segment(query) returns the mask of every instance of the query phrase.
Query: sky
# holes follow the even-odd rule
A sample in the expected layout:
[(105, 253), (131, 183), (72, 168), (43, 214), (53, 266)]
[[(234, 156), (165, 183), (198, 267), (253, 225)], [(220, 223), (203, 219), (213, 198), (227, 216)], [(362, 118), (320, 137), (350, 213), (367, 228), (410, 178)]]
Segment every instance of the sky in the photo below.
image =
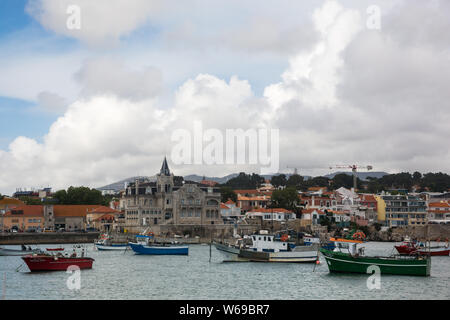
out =
[[(188, 0), (184, 1), (164, 0), (1, 0), (0, 6), (0, 194), (11, 194), (17, 189), (51, 187), (55, 190), (72, 186), (98, 187), (135, 175), (155, 175), (159, 170), (165, 155), (175, 175), (221, 176), (242, 171), (260, 173), (264, 163), (260, 156), (257, 162), (207, 162), (179, 163), (174, 156), (179, 140), (174, 140), (174, 134), (190, 144), (195, 153), (195, 125), (201, 123), (204, 133), (213, 135), (199, 142), (204, 152), (208, 143), (234, 129), (277, 132), (277, 141), (268, 145), (278, 160), (275, 172), (292, 172), (294, 167), (302, 175), (323, 175), (337, 170), (329, 167), (336, 165), (372, 165), (374, 171), (399, 172), (450, 172), (450, 89), (450, 1), (390, 0), (314, 0), (307, 1), (269, 0)], [(71, 9), (79, 8), (79, 15)]]

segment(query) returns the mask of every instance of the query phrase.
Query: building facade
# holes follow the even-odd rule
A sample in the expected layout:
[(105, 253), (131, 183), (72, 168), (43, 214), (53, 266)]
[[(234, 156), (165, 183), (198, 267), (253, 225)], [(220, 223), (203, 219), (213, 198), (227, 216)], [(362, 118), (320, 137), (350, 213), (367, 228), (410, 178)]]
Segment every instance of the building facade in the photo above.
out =
[(426, 203), (421, 197), (410, 195), (384, 195), (382, 197), (386, 205), (385, 210), (386, 225), (390, 227), (413, 225), (425, 225), (427, 220), (427, 208)]
[(156, 181), (137, 180), (127, 186), (120, 202), (124, 209), (125, 215), (125, 224), (124, 228), (128, 231), (132, 231), (139, 232), (146, 228), (154, 225), (167, 224), (190, 224), (194, 225), (217, 224), (223, 223), (220, 213), (220, 205), (221, 197), (219, 188), (213, 187), (199, 183), (191, 182), (179, 182), (175, 183), (174, 176), (170, 171), (166, 159), (164, 159), (160, 172), (156, 177)]

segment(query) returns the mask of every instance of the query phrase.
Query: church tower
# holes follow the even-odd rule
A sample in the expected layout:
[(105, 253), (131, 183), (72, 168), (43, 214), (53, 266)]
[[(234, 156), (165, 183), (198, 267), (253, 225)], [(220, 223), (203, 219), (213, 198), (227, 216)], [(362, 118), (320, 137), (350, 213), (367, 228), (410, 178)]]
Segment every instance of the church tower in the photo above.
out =
[(171, 193), (173, 188), (174, 182), (174, 177), (172, 173), (170, 172), (167, 161), (165, 156), (159, 175), (158, 173), (157, 178), (157, 191), (160, 193)]

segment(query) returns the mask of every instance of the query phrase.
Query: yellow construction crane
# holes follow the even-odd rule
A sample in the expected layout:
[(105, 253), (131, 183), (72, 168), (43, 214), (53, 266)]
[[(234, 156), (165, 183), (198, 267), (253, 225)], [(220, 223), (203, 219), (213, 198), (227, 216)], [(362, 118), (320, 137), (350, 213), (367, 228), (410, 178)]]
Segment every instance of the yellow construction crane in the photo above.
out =
[(358, 169), (362, 169), (363, 168), (368, 170), (369, 171), (373, 169), (373, 166), (369, 165), (364, 166), (358, 165), (335, 165), (337, 166), (332, 166), (328, 167), (331, 169), (336, 168), (343, 168), (348, 169), (348, 168), (352, 169), (353, 175), (353, 187), (355, 192), (356, 192), (357, 186), (357, 177), (356, 173)]

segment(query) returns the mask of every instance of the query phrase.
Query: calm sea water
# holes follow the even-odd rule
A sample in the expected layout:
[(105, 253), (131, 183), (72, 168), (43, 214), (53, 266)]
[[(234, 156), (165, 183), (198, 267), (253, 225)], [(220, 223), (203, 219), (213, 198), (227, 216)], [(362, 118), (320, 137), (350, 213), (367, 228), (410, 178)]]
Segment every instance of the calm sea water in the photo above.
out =
[[(187, 299), (281, 299), (286, 300), (297, 299), (450, 299), (450, 257), (432, 257), (431, 277), (417, 277), (381, 275), (381, 289), (368, 290), (366, 283), (369, 275), (339, 274), (330, 274), (323, 258), (320, 265), (309, 264), (271, 263), (223, 263), (221, 254), (213, 247), (211, 263), (209, 260), (210, 251), (207, 245), (190, 245), (189, 256), (138, 256), (131, 251), (123, 252), (107, 252), (95, 250), (92, 244), (87, 244), (88, 255), (95, 259), (93, 270), (81, 270), (81, 290), (69, 290), (66, 283), (71, 275), (63, 271), (36, 273), (30, 273), (26, 265), (16, 270), (22, 263), (21, 257), (0, 256), (0, 296), (6, 299), (42, 299), (46, 300), (75, 299), (168, 299), (172, 300)], [(388, 255), (392, 253), (393, 243), (382, 243), (372, 242), (365, 245), (367, 255)], [(39, 248), (59, 247), (59, 245), (40, 245)], [(73, 245), (63, 245), (70, 250)], [(4, 246), (8, 248), (20, 248), (17, 246)]]

